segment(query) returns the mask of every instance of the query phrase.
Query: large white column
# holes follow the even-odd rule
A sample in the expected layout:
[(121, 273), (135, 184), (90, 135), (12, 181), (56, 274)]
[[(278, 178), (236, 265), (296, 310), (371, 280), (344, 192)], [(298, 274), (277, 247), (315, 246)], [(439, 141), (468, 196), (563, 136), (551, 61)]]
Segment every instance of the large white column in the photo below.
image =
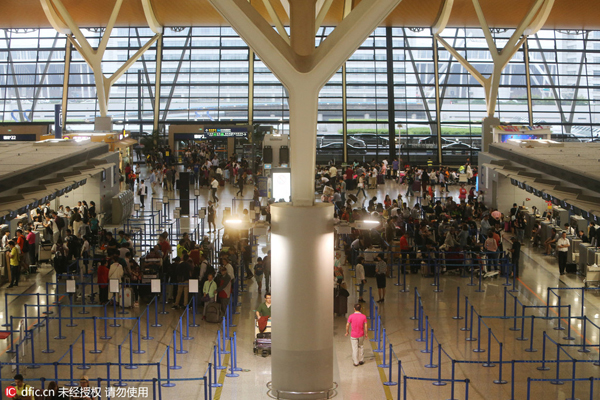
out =
[(280, 391), (281, 398), (300, 399), (324, 398), (323, 394), (314, 396), (303, 394), (296, 397), (288, 392), (314, 392), (325, 391), (333, 386), (333, 269), (334, 249), (333, 204), (321, 203), (306, 207), (293, 206), (286, 203), (278, 203), (271, 206), (272, 224), (272, 236), (271, 240), (272, 252), (272, 389)]

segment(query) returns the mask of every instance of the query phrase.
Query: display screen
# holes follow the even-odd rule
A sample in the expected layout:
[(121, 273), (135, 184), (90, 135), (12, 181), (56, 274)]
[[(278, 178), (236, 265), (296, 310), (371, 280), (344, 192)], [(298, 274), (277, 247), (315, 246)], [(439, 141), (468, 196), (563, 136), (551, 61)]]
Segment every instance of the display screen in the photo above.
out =
[(287, 202), (290, 201), (291, 193), (291, 172), (273, 172), (272, 176), (273, 194), (273, 198), (277, 201), (282, 199)]
[(539, 139), (542, 137), (538, 135), (518, 134), (499, 134), (500, 142), (504, 143), (511, 139), (520, 140), (530, 140)]

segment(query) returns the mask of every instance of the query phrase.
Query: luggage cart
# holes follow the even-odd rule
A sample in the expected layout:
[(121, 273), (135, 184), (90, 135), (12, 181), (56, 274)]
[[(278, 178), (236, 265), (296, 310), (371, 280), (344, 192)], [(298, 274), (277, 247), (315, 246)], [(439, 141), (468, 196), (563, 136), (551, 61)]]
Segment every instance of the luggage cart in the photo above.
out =
[(268, 320), (267, 326), (265, 330), (261, 333), (258, 327), (258, 319), (255, 319), (255, 337), (253, 349), (255, 355), (261, 355), (264, 357), (271, 354), (271, 319)]

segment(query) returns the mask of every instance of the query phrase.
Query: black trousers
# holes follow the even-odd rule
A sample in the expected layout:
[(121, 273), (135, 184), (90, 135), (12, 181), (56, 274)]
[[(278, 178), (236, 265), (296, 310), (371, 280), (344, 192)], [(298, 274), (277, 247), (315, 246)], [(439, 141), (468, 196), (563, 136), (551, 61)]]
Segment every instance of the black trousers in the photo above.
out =
[(11, 281), (10, 285), (17, 286), (19, 281), (20, 275), (20, 265), (15, 266), (11, 265)]
[(560, 273), (562, 276), (565, 272), (567, 261), (567, 253), (569, 252), (563, 251), (558, 251), (558, 260)]
[(513, 272), (515, 277), (519, 277), (519, 258), (521, 257), (514, 257), (512, 258), (513, 270), (514, 270)]

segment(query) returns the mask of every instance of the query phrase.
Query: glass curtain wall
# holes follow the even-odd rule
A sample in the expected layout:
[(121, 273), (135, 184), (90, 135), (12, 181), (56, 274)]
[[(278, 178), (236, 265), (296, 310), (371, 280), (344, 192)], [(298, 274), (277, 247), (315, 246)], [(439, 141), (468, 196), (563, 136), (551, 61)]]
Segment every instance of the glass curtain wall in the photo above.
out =
[[(430, 157), (435, 163), (440, 149), (443, 164), (457, 165), (470, 157), (473, 164), (481, 145), (481, 121), (486, 115), (483, 89), (442, 46), (438, 46), (440, 110), (436, 110), (435, 70), (433, 59), (434, 43), (429, 29), (396, 27), (389, 30), (391, 38), (386, 37), (386, 28), (377, 28), (346, 63), (345, 74), (341, 68), (321, 91), (319, 99), (317, 156), (320, 162), (343, 159), (343, 133), (346, 125), (348, 161), (386, 158), (390, 146), (396, 146), (403, 162), (424, 164)], [(250, 52), (247, 45), (228, 27), (171, 27), (164, 30), (159, 119), (161, 126), (173, 121), (228, 121), (246, 123), (250, 120), (287, 132), (289, 115), (286, 90), (260, 60), (254, 55), (254, 75), (249, 76)], [(528, 55), (521, 47), (503, 72), (495, 114), (505, 123), (528, 124), (530, 110), (535, 124), (551, 125), (556, 140), (599, 141), (600, 103), (600, 31), (564, 31), (544, 30), (528, 39)], [(62, 103), (66, 38), (51, 29), (22, 30), (0, 30), (0, 122), (53, 121), (54, 104)], [(108, 112), (113, 118), (115, 129), (150, 132), (153, 124), (156, 69), (156, 45), (153, 45), (112, 87)], [(73, 48), (66, 109), (67, 130), (92, 130), (94, 118), (99, 115), (92, 72), (79, 53)], [(103, 72), (108, 75), (115, 71), (154, 35), (148, 28), (119, 28), (114, 30), (103, 63)], [(449, 29), (444, 30), (444, 39), (485, 75), (492, 70), (491, 57), (480, 29)], [(98, 45), (103, 29), (82, 29), (94, 47)], [(513, 30), (496, 29), (494, 35), (498, 46), (503, 47)], [(529, 111), (525, 64), (526, 55), (529, 59), (532, 107)], [(333, 29), (325, 27), (316, 34), (316, 45), (320, 44)], [(388, 133), (390, 117), (395, 125), (396, 143), (390, 143)], [(249, 118), (250, 94), (253, 98), (253, 116)], [(347, 112), (344, 116), (344, 78)], [(395, 115), (388, 115), (390, 100)], [(391, 53), (386, 46), (387, 40), (392, 40)], [(251, 79), (254, 83), (253, 94), (249, 92)], [(438, 141), (438, 115), (441, 135)]]

